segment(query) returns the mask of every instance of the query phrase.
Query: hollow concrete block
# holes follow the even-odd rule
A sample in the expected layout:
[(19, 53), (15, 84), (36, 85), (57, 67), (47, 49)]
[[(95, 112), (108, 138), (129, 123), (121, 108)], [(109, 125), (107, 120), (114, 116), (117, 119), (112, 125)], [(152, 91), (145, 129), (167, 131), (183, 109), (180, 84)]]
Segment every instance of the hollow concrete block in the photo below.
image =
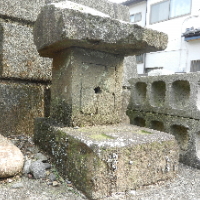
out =
[(176, 116), (163, 114), (159, 113), (134, 110), (128, 110), (127, 113), (130, 119), (131, 124), (152, 129), (159, 131), (163, 131), (168, 133), (174, 135), (179, 144), (180, 150), (179, 160), (183, 163), (193, 167), (200, 168), (200, 150), (199, 146), (200, 142), (200, 125), (199, 120), (195, 119)]
[(165, 75), (159, 76), (153, 76), (133, 78), (130, 81), (131, 94), (129, 106), (128, 110), (138, 110), (146, 112), (153, 112), (162, 114), (166, 114), (174, 116), (179, 116), (196, 119), (200, 119), (200, 97), (199, 74), (197, 71), (196, 73), (182, 74)]

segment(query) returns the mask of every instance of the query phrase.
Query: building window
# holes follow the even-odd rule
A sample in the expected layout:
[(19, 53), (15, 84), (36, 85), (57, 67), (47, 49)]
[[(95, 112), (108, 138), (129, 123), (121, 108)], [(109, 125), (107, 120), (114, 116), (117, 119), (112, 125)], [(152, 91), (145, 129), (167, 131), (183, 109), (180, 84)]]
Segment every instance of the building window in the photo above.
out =
[(168, 0), (164, 1), (151, 5), (151, 9), (150, 22), (151, 24), (167, 20), (173, 18), (185, 15), (190, 13), (191, 9), (191, 0)]
[(139, 64), (144, 63), (144, 54), (140, 54), (142, 55), (137, 55), (136, 58), (136, 63)]
[(191, 61), (190, 72), (195, 72), (200, 71), (200, 60), (193, 60)]
[(138, 22), (142, 20), (142, 13), (140, 12), (141, 13), (132, 14), (130, 17), (130, 21), (136, 23), (134, 22)]

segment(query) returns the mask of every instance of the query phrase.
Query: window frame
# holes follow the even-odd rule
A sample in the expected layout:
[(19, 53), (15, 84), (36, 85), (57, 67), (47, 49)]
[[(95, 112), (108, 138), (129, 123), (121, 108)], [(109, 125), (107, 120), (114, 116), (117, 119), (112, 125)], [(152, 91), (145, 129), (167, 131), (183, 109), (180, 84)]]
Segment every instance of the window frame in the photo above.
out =
[(150, 13), (149, 24), (154, 24), (169, 20), (169, 13), (168, 14), (168, 18), (164, 20), (159, 21), (151, 23), (151, 17), (153, 12), (152, 11), (152, 7), (155, 5), (165, 2), (169, 2), (169, 8), (168, 12), (171, 12), (170, 11), (170, 0), (164, 0), (153, 4), (151, 4), (150, 9), (151, 12)]
[(144, 63), (145, 55), (146, 54), (138, 54), (140, 55), (136, 55), (136, 64), (143, 64)]
[(141, 18), (139, 21), (135, 21), (135, 19), (134, 17), (134, 22), (130, 22), (132, 23), (136, 23), (142, 21), (142, 12), (137, 12), (139, 13), (135, 13), (130, 15), (130, 20), (131, 18), (131, 16), (136, 16), (134, 15), (140, 14)]
[[(170, 17), (171, 4), (171, 0), (165, 0), (158, 2), (150, 5), (150, 10), (149, 23), (150, 25), (166, 21), (177, 18), (182, 17), (188, 15), (192, 14), (191, 13), (192, 7), (192, 0), (190, 0), (190, 9), (189, 13), (183, 14), (184, 15), (179, 15), (174, 17)], [(168, 19), (167, 17), (167, 19), (155, 22), (152, 23), (151, 21), (152, 11), (152, 6), (158, 4), (162, 3), (164, 2), (169, 2)]]

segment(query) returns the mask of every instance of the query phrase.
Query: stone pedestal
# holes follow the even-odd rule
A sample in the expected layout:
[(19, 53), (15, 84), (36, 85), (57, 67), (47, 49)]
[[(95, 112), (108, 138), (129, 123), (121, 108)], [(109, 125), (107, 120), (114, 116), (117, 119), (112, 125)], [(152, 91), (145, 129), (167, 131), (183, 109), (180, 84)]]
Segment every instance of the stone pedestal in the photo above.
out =
[(161, 132), (144, 128), (142, 129), (132, 125), (123, 125), (101, 126), (85, 127), (77, 129), (66, 127), (62, 128), (54, 126), (49, 119), (39, 118), (36, 121), (35, 136), (34, 134), (35, 141), (40, 147), (52, 156), (58, 170), (62, 173), (63, 177), (66, 177), (72, 181), (75, 186), (85, 194), (90, 199), (100, 199), (111, 195), (112, 193), (125, 192), (139, 188), (144, 185), (156, 184), (156, 182), (174, 178), (176, 176), (178, 169), (179, 148), (174, 136)]

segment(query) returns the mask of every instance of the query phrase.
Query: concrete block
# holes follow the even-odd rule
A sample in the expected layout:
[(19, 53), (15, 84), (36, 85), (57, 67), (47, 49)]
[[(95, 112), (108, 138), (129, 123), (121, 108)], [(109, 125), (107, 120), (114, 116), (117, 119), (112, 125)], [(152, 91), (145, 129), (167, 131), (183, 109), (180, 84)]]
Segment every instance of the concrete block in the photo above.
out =
[(196, 119), (200, 119), (200, 97), (199, 92), (200, 94), (199, 78), (200, 72), (195, 72), (197, 73), (179, 74), (160, 76), (154, 76), (142, 77), (134, 78), (130, 80), (131, 88), (131, 96), (128, 110), (139, 110), (147, 112), (152, 112), (171, 115), (174, 116), (179, 116)]
[(141, 129), (135, 126), (128, 125), (108, 126), (103, 126), (85, 127), (77, 129), (66, 127), (61, 128), (53, 126), (49, 118), (43, 119), (41, 118), (36, 120), (35, 124), (36, 130), (34, 137), (35, 142), (44, 150), (52, 156), (55, 163), (61, 173), (69, 178), (77, 188), (83, 192), (90, 199), (99, 199), (104, 198), (116, 192), (126, 192), (130, 190), (134, 190), (144, 185), (155, 184), (157, 181), (170, 179), (176, 176), (178, 168), (178, 153), (179, 149), (177, 143), (172, 135), (147, 129)]
[(75, 46), (111, 53), (125, 55), (133, 55), (156, 51), (165, 49), (167, 44), (167, 35), (150, 29), (143, 28), (135, 24), (133, 24), (116, 20), (105, 14), (92, 9), (86, 6), (81, 6), (80, 4), (63, 2), (65, 3), (57, 3), (48, 5), (43, 8), (36, 21), (34, 29), (34, 41), (41, 56), (52, 57), (57, 52), (70, 47)]
[[(27, 79), (47, 81), (51, 80), (51, 60), (46, 58), (41, 58), (38, 53), (34, 44), (33, 39), (32, 27), (15, 22), (11, 22), (0, 19), (0, 78), (8, 78)], [(1, 3), (5, 1), (1, 1)]]
[(44, 104), (46, 92), (45, 91), (46, 86), (41, 85), (37, 84), (25, 83), (20, 83), (22, 82), (17, 83), (6, 81), (0, 81), (0, 114), (1, 112), (0, 119), (0, 134), (5, 136), (21, 134), (32, 135), (34, 127), (34, 118), (39, 117), (45, 116), (45, 106)]
[(200, 125), (199, 120), (169, 115), (157, 113), (149, 112), (144, 112), (136, 110), (128, 110), (128, 112), (127, 113), (130, 119), (130, 123), (137, 126), (150, 128), (155, 130), (162, 131), (169, 133), (175, 136), (176, 140), (177, 140), (180, 147), (180, 153), (179, 158), (182, 163), (189, 165), (193, 167), (200, 168)]

